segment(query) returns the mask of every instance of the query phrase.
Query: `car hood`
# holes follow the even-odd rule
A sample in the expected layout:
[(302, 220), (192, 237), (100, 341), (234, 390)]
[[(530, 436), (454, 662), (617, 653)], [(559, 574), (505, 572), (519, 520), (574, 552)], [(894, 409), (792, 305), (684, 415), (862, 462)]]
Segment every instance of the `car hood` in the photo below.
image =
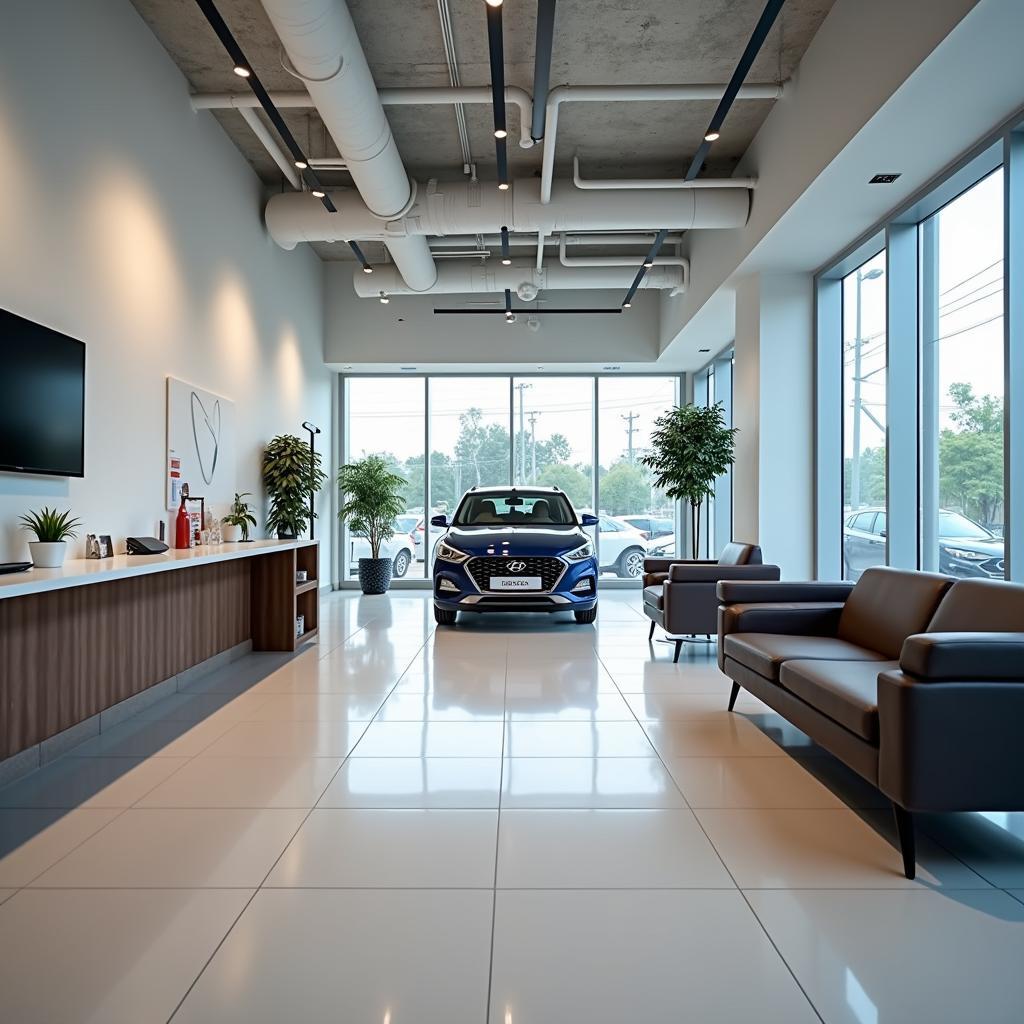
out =
[(981, 541), (981, 540), (940, 537), (940, 544), (944, 547), (970, 551), (988, 555), (992, 557), (1002, 557), (1004, 553), (1004, 543), (1000, 540)]
[(589, 539), (578, 527), (569, 526), (535, 527), (515, 526), (497, 527), (452, 527), (445, 536), (445, 541), (459, 550), (472, 555), (499, 555), (503, 554), (533, 556), (562, 554), (579, 547)]

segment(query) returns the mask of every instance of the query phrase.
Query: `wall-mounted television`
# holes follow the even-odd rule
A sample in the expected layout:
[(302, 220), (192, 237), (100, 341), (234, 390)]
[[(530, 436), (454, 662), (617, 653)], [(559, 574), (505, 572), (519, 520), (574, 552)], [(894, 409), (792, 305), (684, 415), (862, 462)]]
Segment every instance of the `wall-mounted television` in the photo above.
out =
[(84, 477), (85, 343), (4, 310), (0, 310), (0, 471), (75, 477)]

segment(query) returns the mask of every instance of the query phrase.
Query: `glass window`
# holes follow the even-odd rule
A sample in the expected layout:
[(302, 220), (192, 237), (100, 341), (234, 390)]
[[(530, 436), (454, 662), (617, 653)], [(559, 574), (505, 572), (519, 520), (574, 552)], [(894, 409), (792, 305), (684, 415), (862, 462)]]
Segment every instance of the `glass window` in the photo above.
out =
[(996, 577), (1004, 576), (1003, 542), (1004, 430), (1003, 269), (1003, 173), (1000, 168), (921, 223), (922, 363), (922, 415), (921, 448), (922, 487), (921, 566), (957, 576)]
[[(850, 512), (867, 507), (884, 508), (886, 501), (886, 378), (887, 360), (885, 255), (883, 251), (846, 276), (842, 281), (843, 314), (843, 383), (844, 521)], [(869, 566), (886, 564), (885, 543), (868, 542), (845, 533), (843, 544), (843, 578), (855, 579)], [(864, 529), (858, 520), (857, 529)]]
[[(352, 462), (372, 454), (381, 455), (392, 469), (407, 481), (403, 494), (409, 514), (396, 519), (394, 537), (382, 547), (381, 555), (394, 558), (395, 578), (424, 578), (423, 543), (424, 474), (423, 469), (425, 394), (425, 378), (388, 378), (354, 377), (345, 380), (345, 405), (347, 416), (345, 439), (345, 462)], [(369, 541), (343, 528), (344, 573), (352, 577), (358, 572), (358, 558), (370, 556)]]

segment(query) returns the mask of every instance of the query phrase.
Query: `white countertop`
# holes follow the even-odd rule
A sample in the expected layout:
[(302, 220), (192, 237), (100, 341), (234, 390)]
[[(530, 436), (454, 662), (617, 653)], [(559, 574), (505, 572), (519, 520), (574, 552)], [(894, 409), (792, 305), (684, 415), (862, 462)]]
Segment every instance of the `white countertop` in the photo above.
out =
[(0, 575), (0, 599), (15, 597), (185, 568), (189, 566), (221, 562), (305, 546), (309, 540), (254, 540), (247, 543), (227, 543), (215, 546), (203, 546), (180, 550), (172, 548), (162, 554), (145, 556), (121, 555), (100, 559), (67, 559), (63, 567), (55, 569), (33, 568), (24, 572)]

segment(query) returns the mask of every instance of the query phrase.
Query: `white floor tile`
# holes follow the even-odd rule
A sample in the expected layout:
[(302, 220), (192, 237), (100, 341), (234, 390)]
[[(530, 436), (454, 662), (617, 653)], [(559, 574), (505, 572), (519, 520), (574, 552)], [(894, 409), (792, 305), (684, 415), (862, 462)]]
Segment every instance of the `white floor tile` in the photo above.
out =
[(213, 717), (240, 720), (267, 701), (268, 696), (260, 692), (246, 692), (236, 695), (217, 693), (195, 693), (188, 690), (170, 695), (139, 712), (135, 717), (139, 720), (150, 720), (196, 722)]
[(740, 716), (731, 715), (726, 718), (701, 718), (642, 723), (643, 727), (652, 744), (663, 758), (688, 757), (785, 757), (785, 751), (754, 725)]
[(1024, 888), (1024, 812), (981, 812), (926, 815), (917, 815), (918, 827), (998, 888)]
[(378, 694), (368, 695), (340, 693), (275, 693), (263, 696), (259, 704), (241, 714), (238, 720), (279, 722), (299, 721), (365, 722), (373, 719), (383, 701), (383, 696)]
[(499, 837), (498, 888), (733, 888), (733, 881), (690, 810), (516, 810), (502, 810)]
[[(625, 693), (625, 700), (637, 718), (643, 721), (661, 721), (686, 720), (705, 717), (722, 718), (730, 714), (728, 710), (728, 690), (723, 687), (720, 691), (709, 693), (676, 692), (670, 693)], [(748, 695), (745, 699), (742, 692), (736, 703), (734, 715), (753, 713), (770, 714), (768, 706)]]
[(692, 808), (829, 808), (844, 807), (842, 801), (800, 764), (787, 757), (679, 757), (667, 759), (665, 763)]
[(897, 889), (924, 886), (973, 889), (988, 888), (985, 880), (923, 836), (917, 836), (917, 881), (905, 879), (890, 815), (872, 811), (861, 812), (868, 820), (847, 808), (807, 810), (779, 809), (695, 809), (695, 813), (741, 889), (833, 888)]
[(507, 727), (505, 755), (511, 757), (642, 757), (649, 758), (656, 753), (641, 727), (635, 722), (538, 722), (514, 720)]
[(738, 891), (574, 892), (498, 892), (496, 906), (490, 1024), (566, 1021), (609, 1024), (637, 1021), (716, 1024), (817, 1024), (817, 1018)]
[(479, 1024), (486, 1015), (492, 906), (491, 892), (337, 891), (263, 890), (256, 896), (175, 1017), (175, 1024), (321, 1024), (326, 1021), (365, 1024)]
[(320, 807), (417, 808), (496, 808), (499, 804), (502, 764), (500, 758), (446, 757), (352, 757), (346, 761), (319, 801)]
[(504, 714), (504, 703), (501, 696), (496, 694), (491, 702), (475, 699), (471, 702), (461, 702), (435, 690), (429, 690), (421, 693), (397, 692), (387, 698), (376, 717), (380, 722), (448, 722), (501, 721)]
[(498, 819), (497, 810), (394, 809), (317, 809), (308, 817), (265, 883), (270, 887), (317, 888), (492, 888), (494, 881), (495, 846)]
[(1024, 908), (1001, 891), (963, 892), (910, 891), (894, 893), (797, 890), (747, 893), (753, 909), (823, 1018), (831, 1024), (853, 1024), (926, 1021), (930, 1024), (961, 1024), (968, 1021), (983, 1021), (987, 1024), (1015, 1024), (1020, 1021), (1024, 1002)]
[(177, 809), (133, 809), (125, 812), (38, 878), (35, 887), (120, 888), (221, 888), (258, 886), (291, 839), (308, 811), (299, 810)]
[(218, 757), (209, 756), (191, 760), (169, 779), (154, 789), (135, 806), (141, 807), (168, 808), (313, 808), (342, 763), (340, 758)]
[(429, 721), (425, 722), (372, 722), (353, 751), (353, 757), (501, 757), (503, 724), (499, 721), (448, 722)]
[(103, 807), (122, 808), (129, 807), (182, 766), (186, 759), (166, 757), (144, 759), (128, 757), (79, 757), (65, 756), (27, 777), (0, 790), (0, 807), (68, 808), (85, 807)]
[(0, 889), (0, 906), (5, 902), (19, 890), (16, 889)]
[(131, 719), (121, 723), (76, 747), (72, 753), (78, 757), (193, 757), (206, 749), (234, 725), (232, 718), (218, 715), (196, 722), (173, 720)]
[(220, 757), (296, 757), (300, 758), (327, 757), (343, 758), (350, 752), (367, 726), (365, 722), (318, 720), (300, 720), (296, 721), (248, 721), (237, 723), (203, 751), (203, 756)]
[(26, 885), (107, 824), (120, 813), (117, 809), (96, 809), (69, 810), (16, 809), (0, 810), (0, 885), (19, 887)]
[(516, 757), (504, 760), (502, 808), (686, 808), (686, 802), (659, 758), (608, 757), (598, 758), (574, 757), (548, 758), (542, 757)]
[(5, 1021), (30, 1024), (164, 1024), (249, 899), (250, 891), (112, 890), (101, 891), (24, 889), (0, 908), (0, 1004)]
[(511, 690), (506, 699), (506, 712), (510, 721), (620, 721), (635, 722), (635, 716), (622, 696), (618, 692), (587, 689), (581, 692), (574, 692), (570, 689), (548, 689), (538, 685), (532, 693), (527, 682)]

